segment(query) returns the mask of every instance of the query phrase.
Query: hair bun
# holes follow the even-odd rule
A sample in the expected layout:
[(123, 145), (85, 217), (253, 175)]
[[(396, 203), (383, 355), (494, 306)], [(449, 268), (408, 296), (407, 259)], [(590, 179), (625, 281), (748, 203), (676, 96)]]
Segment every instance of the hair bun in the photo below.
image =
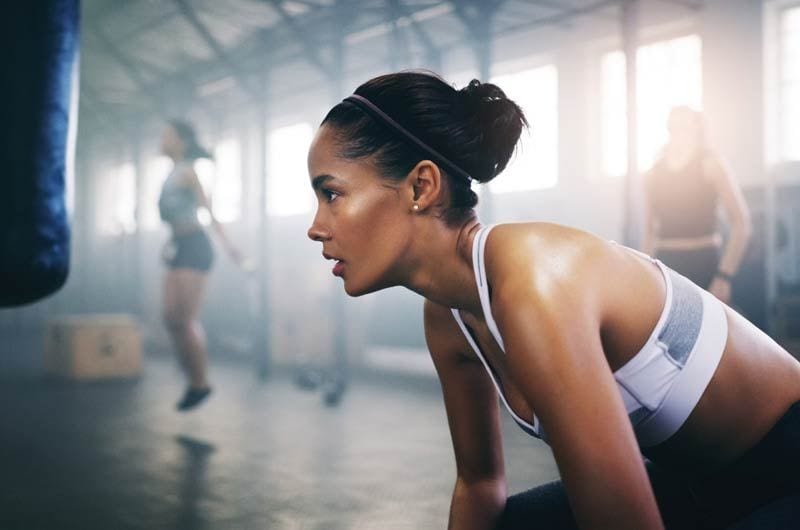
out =
[(466, 106), (472, 107), (485, 102), (495, 101), (508, 98), (504, 92), (496, 85), (489, 83), (482, 83), (477, 79), (473, 79), (466, 86), (459, 90), (459, 92)]
[(504, 91), (493, 83), (482, 83), (474, 78), (463, 88), (457, 92), (461, 101), (465, 119), (474, 134), (477, 159), (468, 170), (475, 180), (484, 183), (491, 180), (505, 168), (513, 153), (523, 128), (528, 125), (526, 118), (518, 105), (507, 97)]

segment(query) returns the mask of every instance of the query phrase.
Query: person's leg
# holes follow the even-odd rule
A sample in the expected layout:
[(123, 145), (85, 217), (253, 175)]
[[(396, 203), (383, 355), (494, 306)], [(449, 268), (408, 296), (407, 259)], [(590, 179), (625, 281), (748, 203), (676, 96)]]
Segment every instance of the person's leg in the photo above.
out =
[(791, 529), (800, 528), (800, 493), (780, 498), (757, 510), (727, 529), (729, 530), (752, 530), (775, 529)]
[(162, 292), (162, 321), (169, 334), (177, 355), (179, 363), (183, 371), (188, 375), (188, 368), (185, 363), (178, 337), (175, 332), (178, 328), (177, 324), (178, 320), (178, 277), (173, 273), (174, 269), (168, 269), (164, 277)]
[[(508, 498), (505, 510), (497, 530), (520, 530), (537, 527), (559, 530), (576, 530), (578, 527), (570, 508), (566, 492), (561, 481), (554, 481), (512, 496)], [(666, 530), (690, 530), (702, 528), (697, 508), (686, 482), (648, 462), (647, 470)]]
[(189, 380), (189, 387), (196, 389), (207, 389), (209, 385), (207, 367), (208, 361), (205, 334), (198, 318), (201, 303), (207, 279), (207, 273), (191, 269), (172, 269), (167, 274), (164, 289), (164, 318), (181, 360), (182, 365)]
[(538, 486), (532, 489), (513, 495), (507, 499), (505, 509), (496, 530), (526, 530), (532, 528), (544, 528), (556, 530), (578, 530), (578, 526), (573, 517), (562, 482), (558, 480)]
[[(800, 402), (794, 404), (759, 443), (735, 461), (709, 476), (694, 481), (692, 489), (705, 514), (707, 528), (756, 528), (762, 521), (769, 528), (800, 528), (800, 510), (787, 509), (800, 494)], [(792, 525), (767, 524), (768, 521), (779, 521), (792, 520)]]

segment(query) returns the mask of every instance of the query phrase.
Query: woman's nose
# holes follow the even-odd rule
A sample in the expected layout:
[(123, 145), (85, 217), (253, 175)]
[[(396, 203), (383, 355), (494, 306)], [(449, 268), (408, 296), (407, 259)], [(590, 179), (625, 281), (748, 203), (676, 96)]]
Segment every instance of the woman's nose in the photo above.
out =
[(314, 221), (308, 230), (307, 234), (310, 239), (314, 241), (321, 242), (326, 240), (330, 237), (329, 235), (329, 231), (320, 224), (315, 217)]

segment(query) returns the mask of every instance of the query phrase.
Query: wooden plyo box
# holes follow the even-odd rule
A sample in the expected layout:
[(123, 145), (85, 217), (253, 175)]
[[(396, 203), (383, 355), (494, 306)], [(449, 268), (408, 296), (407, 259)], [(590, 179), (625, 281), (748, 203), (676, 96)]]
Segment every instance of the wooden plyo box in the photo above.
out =
[(119, 314), (88, 314), (84, 315), (73, 315), (55, 318), (48, 323), (44, 345), (46, 374), (80, 380), (111, 378), (128, 378), (140, 375), (142, 368), (142, 358), (141, 335), (137, 321), (131, 315)]

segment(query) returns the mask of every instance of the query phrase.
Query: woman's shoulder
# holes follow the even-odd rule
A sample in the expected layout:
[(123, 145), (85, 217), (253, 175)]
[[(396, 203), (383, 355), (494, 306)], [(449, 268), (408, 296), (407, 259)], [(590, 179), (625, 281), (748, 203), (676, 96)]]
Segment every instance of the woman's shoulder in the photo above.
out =
[(506, 261), (514, 265), (522, 265), (534, 261), (541, 266), (552, 265), (555, 261), (563, 266), (575, 260), (580, 260), (586, 257), (588, 253), (595, 253), (607, 247), (609, 241), (587, 231), (575, 227), (549, 222), (529, 222), (527, 223), (514, 223), (494, 225), (486, 244), (487, 260), (491, 259), (501, 263)]
[(486, 243), (485, 257), (486, 269), (489, 283), (495, 292), (508, 291), (515, 293), (528, 292), (544, 298), (584, 289), (612, 270), (616, 247), (609, 241), (581, 229), (553, 223), (537, 222), (533, 223), (505, 224), (495, 226)]

